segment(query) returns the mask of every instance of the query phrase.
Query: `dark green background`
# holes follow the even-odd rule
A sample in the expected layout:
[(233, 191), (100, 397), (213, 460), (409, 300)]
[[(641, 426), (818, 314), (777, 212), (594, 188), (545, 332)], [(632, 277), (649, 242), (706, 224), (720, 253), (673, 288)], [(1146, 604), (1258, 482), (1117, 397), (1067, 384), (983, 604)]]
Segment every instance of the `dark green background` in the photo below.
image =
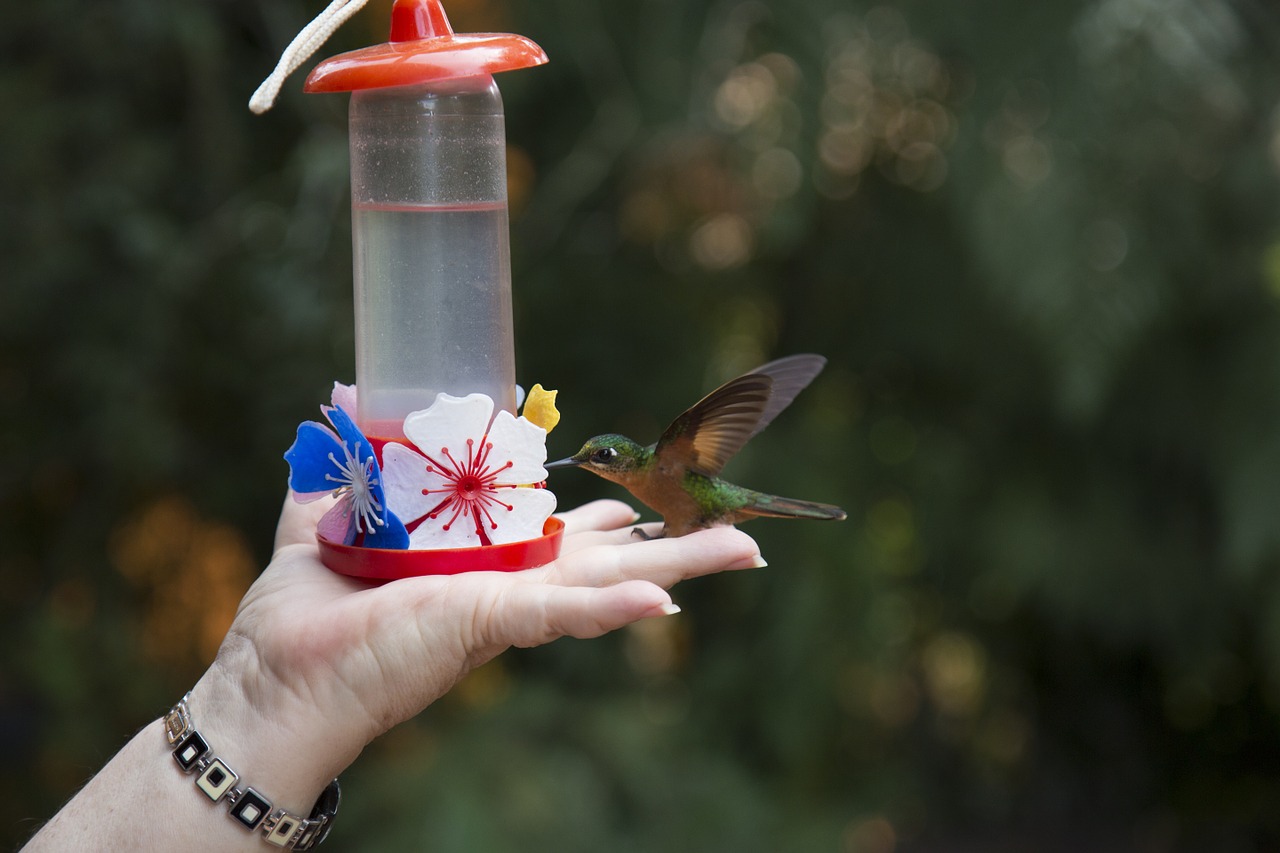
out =
[[(558, 388), (564, 418), (548, 452), (566, 456), (590, 433), (618, 430), (649, 442), (669, 419), (720, 381), (773, 356), (811, 350), (830, 357), (828, 371), (725, 472), (750, 486), (846, 506), (847, 523), (754, 522), (769, 569), (690, 582), (674, 591), (683, 615), (604, 639), (510, 654), (368, 750), (347, 775), (345, 811), (328, 845), (334, 850), (619, 851), (1243, 851), (1280, 849), (1280, 76), (1280, 11), (1263, 0), (967, 0), (584, 3), (460, 0), (449, 7), (458, 30), (517, 30), (541, 43), (552, 64), (500, 77), (508, 109), (518, 365), (521, 382)], [(279, 456), (336, 380), (353, 381), (344, 96), (302, 96), (300, 71), (270, 114), (251, 117), (245, 101), (319, 2), (40, 1), (0, 5), (0, 622), (5, 652), (0, 687), (2, 841), (17, 845), (137, 728), (165, 709), (203, 670), (238, 596), (265, 560), (287, 470)], [(385, 40), (388, 2), (374, 0), (321, 54)], [(617, 490), (569, 471), (551, 483), (566, 506)]]

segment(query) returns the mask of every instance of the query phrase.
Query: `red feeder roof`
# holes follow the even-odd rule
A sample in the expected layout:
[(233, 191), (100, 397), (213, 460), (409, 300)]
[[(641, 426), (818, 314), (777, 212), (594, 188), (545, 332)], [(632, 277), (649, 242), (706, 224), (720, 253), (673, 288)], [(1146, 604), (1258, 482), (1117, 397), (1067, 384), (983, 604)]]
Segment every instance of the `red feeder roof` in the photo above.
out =
[(315, 66), (304, 84), (305, 92), (338, 92), (418, 84), (438, 80), (494, 73), (545, 64), (549, 59), (537, 44), (523, 36), (508, 34), (454, 34), (440, 0), (395, 0), (392, 10), (390, 42), (337, 55)]

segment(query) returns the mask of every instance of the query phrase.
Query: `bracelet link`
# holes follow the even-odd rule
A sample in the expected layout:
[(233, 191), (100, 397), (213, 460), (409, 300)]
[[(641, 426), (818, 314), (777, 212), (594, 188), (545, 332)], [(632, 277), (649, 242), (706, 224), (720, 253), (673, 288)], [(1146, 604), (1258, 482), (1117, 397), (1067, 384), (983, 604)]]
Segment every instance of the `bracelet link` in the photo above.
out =
[(265, 839), (268, 843), (278, 847), (290, 847), (295, 835), (302, 822), (302, 819), (283, 810), (279, 809), (269, 816), (267, 823), (263, 827), (265, 834)]
[(216, 803), (223, 798), (239, 779), (238, 775), (220, 759), (213, 757), (197, 778), (195, 784), (210, 800)]
[(302, 829), (295, 843), (294, 849), (300, 851), (310, 850), (321, 842), (327, 834), (328, 819), (323, 816), (318, 820), (309, 820), (303, 821)]
[(190, 728), (187, 720), (176, 707), (165, 716), (164, 720), (165, 730), (168, 741), (171, 745), (175, 744), (187, 734)]
[(256, 830), (266, 820), (272, 809), (272, 803), (250, 786), (242, 792), (236, 790), (237, 796), (234, 802), (230, 803), (230, 815), (250, 831)]

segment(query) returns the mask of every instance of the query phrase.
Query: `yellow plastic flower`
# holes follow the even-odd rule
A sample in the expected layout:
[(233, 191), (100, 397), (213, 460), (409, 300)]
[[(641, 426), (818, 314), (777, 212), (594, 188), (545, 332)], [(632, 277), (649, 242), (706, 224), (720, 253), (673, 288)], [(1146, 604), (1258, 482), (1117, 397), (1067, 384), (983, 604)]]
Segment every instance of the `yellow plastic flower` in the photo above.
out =
[(559, 422), (560, 414), (555, 405), (555, 401), (558, 391), (545, 389), (539, 384), (535, 384), (527, 395), (522, 412), (524, 418), (535, 425), (540, 427), (549, 434)]

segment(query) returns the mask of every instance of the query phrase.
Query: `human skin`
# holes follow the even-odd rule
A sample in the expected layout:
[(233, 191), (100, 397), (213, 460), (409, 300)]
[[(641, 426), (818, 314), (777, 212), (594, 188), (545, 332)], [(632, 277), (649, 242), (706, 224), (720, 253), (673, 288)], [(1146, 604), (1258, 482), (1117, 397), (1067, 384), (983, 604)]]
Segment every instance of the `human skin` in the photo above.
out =
[[(566, 636), (589, 639), (646, 618), (667, 617), (678, 611), (666, 590), (681, 580), (710, 573), (765, 565), (752, 538), (733, 528), (715, 528), (680, 537), (639, 541), (631, 534), (635, 511), (618, 501), (597, 501), (560, 515), (566, 526), (561, 557), (546, 566), (514, 573), (482, 572), (415, 578), (374, 585), (333, 573), (321, 564), (314, 536), (316, 522), (332, 503), (299, 504), (287, 499), (279, 522), (273, 560), (246, 593), (215, 660), (193, 688), (189, 704), (192, 720), (217, 756), (281, 808), (305, 817), (325, 786), (351, 764), (371, 740), (418, 713), (453, 687), (466, 673), (513, 646), (532, 647)], [(25, 851), (267, 850), (259, 833), (248, 833), (227, 816), (225, 805), (209, 802), (173, 762), (160, 718), (141, 729), (27, 845)]]

